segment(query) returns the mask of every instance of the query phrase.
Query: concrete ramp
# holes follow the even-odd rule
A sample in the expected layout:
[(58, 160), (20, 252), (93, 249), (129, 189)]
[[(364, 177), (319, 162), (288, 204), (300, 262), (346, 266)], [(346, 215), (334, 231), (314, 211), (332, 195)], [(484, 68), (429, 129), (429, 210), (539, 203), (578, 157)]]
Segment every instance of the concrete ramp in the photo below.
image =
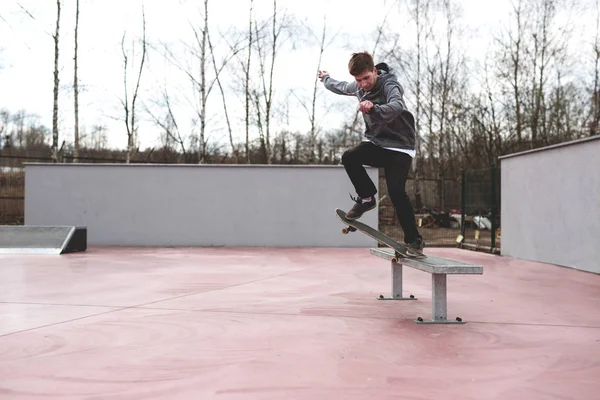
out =
[(30, 254), (57, 255), (75, 252), (84, 251), (87, 249), (87, 227), (59, 226), (0, 226), (0, 254)]

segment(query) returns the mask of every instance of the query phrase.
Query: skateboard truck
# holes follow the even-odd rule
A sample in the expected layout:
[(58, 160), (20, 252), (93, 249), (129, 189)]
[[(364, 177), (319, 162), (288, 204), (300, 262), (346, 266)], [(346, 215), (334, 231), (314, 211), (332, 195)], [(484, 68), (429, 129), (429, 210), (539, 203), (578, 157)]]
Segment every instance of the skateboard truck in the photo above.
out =
[(395, 251), (395, 256), (396, 257), (392, 258), (391, 262), (396, 263), (398, 263), (399, 259), (404, 258), (402, 257), (406, 257), (397, 251)]
[(342, 229), (342, 233), (344, 234), (348, 234), (348, 233), (357, 231), (357, 228), (350, 226), (347, 227)]

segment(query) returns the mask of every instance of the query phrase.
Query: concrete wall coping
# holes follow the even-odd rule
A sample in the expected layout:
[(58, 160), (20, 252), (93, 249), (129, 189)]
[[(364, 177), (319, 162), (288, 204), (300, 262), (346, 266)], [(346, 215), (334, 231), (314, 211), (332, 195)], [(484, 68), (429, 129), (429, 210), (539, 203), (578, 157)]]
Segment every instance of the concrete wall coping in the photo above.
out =
[[(119, 162), (111, 163), (38, 163), (32, 162), (23, 164), (26, 166), (63, 167), (96, 167), (100, 166), (105, 167), (125, 167), (129, 168), (134, 167), (174, 167), (179, 168), (183, 167), (206, 168), (279, 168), (314, 169), (343, 168), (343, 165), (320, 165), (278, 164), (192, 164), (185, 164), (173, 163), (169, 164), (151, 163), (132, 163), (128, 164)], [(364, 166), (368, 169), (374, 169), (375, 167)]]
[(574, 140), (544, 147), (515, 153), (510, 154), (499, 157), (500, 160), (529, 154), (534, 153), (541, 152), (554, 149), (580, 144), (596, 140), (600, 140), (600, 135), (597, 135), (589, 137)]

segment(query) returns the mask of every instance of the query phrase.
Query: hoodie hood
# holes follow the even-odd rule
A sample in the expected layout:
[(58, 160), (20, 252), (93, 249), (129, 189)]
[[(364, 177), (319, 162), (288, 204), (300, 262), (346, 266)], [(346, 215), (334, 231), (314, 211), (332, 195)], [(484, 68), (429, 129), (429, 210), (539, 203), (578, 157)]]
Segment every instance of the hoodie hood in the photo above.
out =
[(375, 66), (380, 76), (385, 74), (392, 73), (393, 75), (393, 70), (387, 63), (383, 62), (376, 64)]
[(397, 77), (394, 70), (385, 62), (382, 62), (375, 65), (375, 67), (378, 73), (378, 78), (376, 83), (374, 87), (371, 91), (376, 92), (389, 81), (397, 82)]

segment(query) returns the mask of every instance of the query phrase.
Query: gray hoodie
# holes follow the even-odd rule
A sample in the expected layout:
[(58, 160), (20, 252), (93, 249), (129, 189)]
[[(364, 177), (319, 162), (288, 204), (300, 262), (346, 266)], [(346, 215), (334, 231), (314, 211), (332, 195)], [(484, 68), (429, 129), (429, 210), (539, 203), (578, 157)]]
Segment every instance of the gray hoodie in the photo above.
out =
[(365, 137), (369, 140), (382, 147), (388, 147), (411, 150), (415, 150), (415, 127), (414, 116), (407, 110), (403, 97), (403, 90), (393, 70), (385, 63), (375, 65), (379, 76), (373, 89), (368, 92), (359, 87), (356, 81), (348, 82), (338, 81), (325, 74), (322, 80), (325, 87), (334, 93), (343, 95), (356, 96), (360, 102), (367, 100), (371, 101), (374, 105), (368, 113), (363, 113), (363, 118), (366, 126)]

